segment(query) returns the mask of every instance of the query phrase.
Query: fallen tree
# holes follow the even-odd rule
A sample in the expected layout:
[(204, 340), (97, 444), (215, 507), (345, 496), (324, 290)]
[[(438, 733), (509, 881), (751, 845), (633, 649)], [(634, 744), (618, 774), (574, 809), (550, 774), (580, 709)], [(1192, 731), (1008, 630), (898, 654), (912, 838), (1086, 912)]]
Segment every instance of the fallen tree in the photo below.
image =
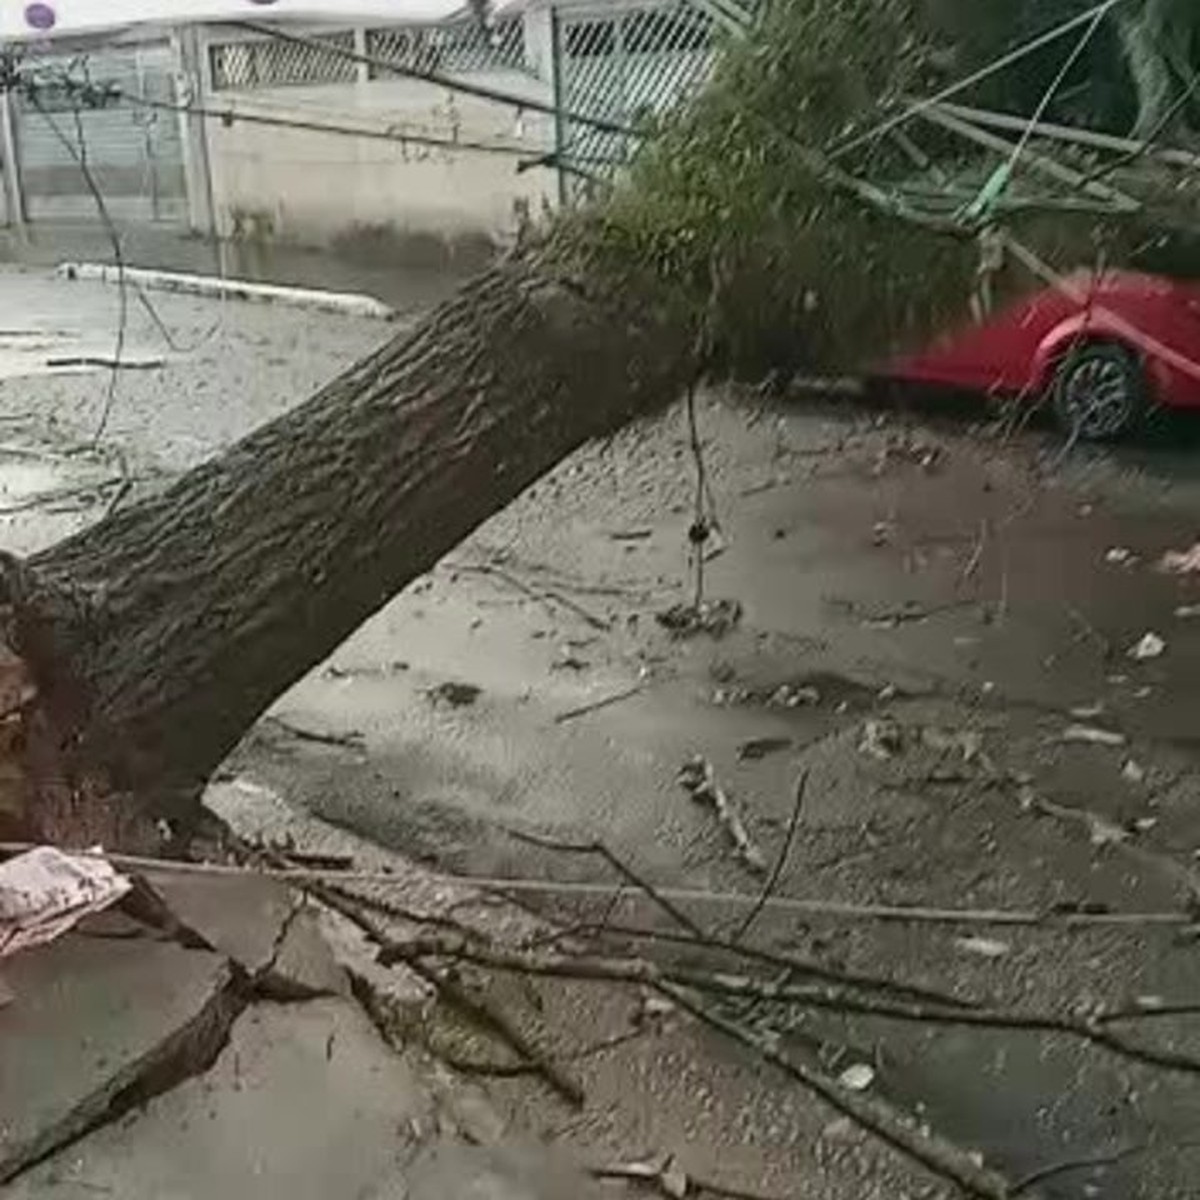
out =
[(271, 701), (324, 657), (380, 606), (574, 448), (670, 401), (703, 370), (856, 362), (965, 309), (978, 263), (975, 245), (956, 225), (917, 214), (883, 180), (898, 158), (895, 147), (869, 142), (855, 159), (834, 161), (821, 150), (912, 86), (925, 64), (908, 0), (811, 0), (776, 8), (759, 35), (729, 54), (712, 87), (649, 146), (624, 185), (599, 210), (565, 218), (483, 274), (419, 325), (355, 365), (309, 400), (165, 490), (26, 561), (3, 561), (6, 640), (32, 672), (34, 687), (23, 693), (28, 738), (27, 788), (16, 824), (34, 832), (61, 829), (104, 796), (116, 797), (121, 811), (182, 821), (196, 812), (202, 784)]

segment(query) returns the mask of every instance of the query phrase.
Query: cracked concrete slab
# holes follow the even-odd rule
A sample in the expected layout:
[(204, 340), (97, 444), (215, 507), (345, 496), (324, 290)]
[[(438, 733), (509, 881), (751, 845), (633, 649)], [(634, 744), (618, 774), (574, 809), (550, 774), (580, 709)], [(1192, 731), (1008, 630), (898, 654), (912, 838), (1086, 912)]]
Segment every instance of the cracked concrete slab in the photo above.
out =
[(278, 1000), (297, 1000), (333, 995), (349, 996), (350, 988), (347, 974), (338, 963), (328, 941), (323, 937), (317, 911), (310, 906), (298, 909), (282, 933), (272, 962), (256, 982), (256, 990), (260, 996)]
[(70, 936), (5, 963), (5, 977), (15, 999), (0, 1010), (0, 1182), (93, 1126), (96, 1122), (160, 1089), (216, 1052), (240, 1003), (232, 992), (229, 963), (217, 955), (151, 939), (117, 940)]
[(66, 1200), (108, 1194), (127, 1200), (209, 1200), (212, 1196), (254, 1200), (286, 1196), (290, 1200), (327, 1200), (331, 1197), (371, 1197), (375, 1200), (398, 1200), (405, 1195), (404, 1169), (434, 1127), (432, 1094), (407, 1064), (384, 1046), (370, 1022), (354, 1003), (338, 999), (324, 999), (293, 1005), (264, 1003), (247, 1009), (235, 1023), (228, 1043), (211, 1070), (154, 1099), (134, 1122), (106, 1125), (23, 1175), (6, 1191), (6, 1200)]
[(255, 875), (235, 876), (176, 874), (164, 872), (147, 872), (146, 877), (174, 917), (189, 931), (198, 935), (212, 948), (233, 960), (253, 978), (271, 965), (280, 947), (289, 922), (301, 902), (300, 898), (282, 883)]

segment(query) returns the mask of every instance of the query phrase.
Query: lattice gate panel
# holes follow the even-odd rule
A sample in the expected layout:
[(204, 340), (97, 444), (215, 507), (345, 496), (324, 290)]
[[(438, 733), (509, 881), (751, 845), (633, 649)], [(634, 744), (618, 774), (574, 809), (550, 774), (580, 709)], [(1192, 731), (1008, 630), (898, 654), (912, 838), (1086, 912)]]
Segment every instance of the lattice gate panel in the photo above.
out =
[[(667, 4), (589, 9), (561, 8), (554, 15), (554, 43), (559, 104), (565, 114), (559, 123), (558, 159), (568, 200), (583, 198), (606, 186), (634, 153), (641, 140), (640, 132), (695, 93), (708, 79), (719, 51), (720, 33), (712, 16), (687, 0), (676, 0)], [(578, 117), (599, 119), (622, 127), (630, 132), (615, 132), (593, 126)]]

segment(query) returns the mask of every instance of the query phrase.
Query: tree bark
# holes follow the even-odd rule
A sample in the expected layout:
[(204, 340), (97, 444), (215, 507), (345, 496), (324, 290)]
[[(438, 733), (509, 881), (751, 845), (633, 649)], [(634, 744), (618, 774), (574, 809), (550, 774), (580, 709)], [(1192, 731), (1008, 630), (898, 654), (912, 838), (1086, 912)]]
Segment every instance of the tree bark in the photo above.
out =
[(1118, 13), (1118, 25), (1129, 69), (1137, 91), (1138, 115), (1133, 133), (1136, 138), (1161, 138), (1187, 126), (1186, 110), (1177, 108), (1189, 84), (1183, 75), (1191, 70), (1192, 52), (1198, 26), (1195, 14), (1195, 0), (1143, 0), (1140, 9), (1130, 13)]
[(178, 815), (195, 804), (203, 783), (273, 699), (331, 652), (370, 615), (574, 448), (673, 398), (693, 368), (687, 325), (652, 288), (572, 270), (545, 248), (513, 256), (485, 273), (419, 325), (350, 368), (307, 401), (161, 492), (32, 558), (3, 563), (12, 638), (37, 679), (42, 703), (51, 713), (61, 767), (72, 779), (89, 778)]

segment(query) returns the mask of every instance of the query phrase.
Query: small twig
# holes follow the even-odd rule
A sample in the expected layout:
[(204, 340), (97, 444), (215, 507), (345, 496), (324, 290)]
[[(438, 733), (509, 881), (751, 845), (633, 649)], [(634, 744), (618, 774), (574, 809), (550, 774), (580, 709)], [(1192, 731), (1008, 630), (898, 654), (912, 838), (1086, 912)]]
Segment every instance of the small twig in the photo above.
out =
[(1003, 1176), (978, 1164), (971, 1153), (936, 1134), (924, 1132), (920, 1124), (906, 1117), (881, 1098), (849, 1091), (823, 1071), (793, 1059), (766, 1037), (742, 1026), (697, 1001), (686, 989), (662, 982), (658, 988), (679, 1006), (702, 1022), (750, 1049), (786, 1073), (837, 1111), (897, 1150), (920, 1163), (940, 1177), (954, 1182), (973, 1196), (989, 1200), (1009, 1200), (1012, 1194), (1011, 1186)]
[[(756, 873), (766, 872), (766, 861), (761, 851), (754, 843), (737, 808), (717, 781), (711, 762), (698, 755), (684, 764), (679, 773), (678, 780), (694, 801), (712, 808), (720, 824), (732, 842), (739, 858), (748, 869)], [(760, 909), (769, 900), (769, 896), (764, 899), (760, 897)]]
[(760, 914), (772, 895), (786, 865), (799, 825), (810, 771), (805, 770), (796, 782), (792, 813), (783, 843), (773, 868), (765, 883), (759, 899), (732, 934), (732, 941), (739, 942), (744, 938)]
[(643, 684), (636, 684), (619, 692), (611, 694), (596, 701), (571, 709), (555, 716), (555, 723), (562, 724), (634, 697), (643, 691)]
[(436, 1054), (436, 1059), (447, 1067), (462, 1074), (486, 1078), (515, 1078), (532, 1076), (540, 1074), (540, 1066), (525, 1060), (507, 1063), (460, 1058), (440, 1050)]
[(1127, 1159), (1150, 1151), (1154, 1147), (1154, 1143), (1141, 1143), (1112, 1151), (1085, 1157), (1064, 1160), (1038, 1168), (1014, 1182), (1011, 1194), (1014, 1198), (1025, 1194), (1037, 1185), (1061, 1175), (1098, 1167), (1115, 1165)]
[(52, 368), (94, 367), (115, 370), (157, 370), (165, 366), (162, 359), (137, 360), (121, 359), (99, 355), (79, 355), (74, 356), (50, 358), (46, 359), (46, 366)]
[(988, 526), (986, 520), (981, 520), (979, 531), (971, 556), (965, 564), (960, 574), (959, 581), (960, 586), (971, 580), (979, 568), (985, 550)]
[(492, 576), (499, 579), (531, 598), (544, 604), (553, 603), (569, 610), (591, 627), (603, 632), (611, 631), (611, 623), (595, 615), (572, 599), (553, 589), (547, 588), (536, 588), (499, 565), (488, 563), (457, 564), (455, 569), (466, 572)]
[[(588, 1174), (599, 1180), (613, 1180), (633, 1182), (657, 1187), (662, 1194), (668, 1194), (662, 1186), (661, 1176), (656, 1176), (646, 1167), (630, 1164), (590, 1168)], [(700, 1195), (707, 1194), (728, 1200), (775, 1200), (770, 1194), (744, 1189), (732, 1188), (687, 1173), (688, 1195)]]
[(306, 729), (278, 716), (269, 716), (267, 721), (298, 740), (324, 745), (360, 750), (364, 748), (364, 738), (360, 732), (354, 731), (344, 734), (329, 733)]
[(598, 856), (611, 866), (616, 873), (647, 896), (668, 916), (697, 940), (703, 940), (706, 936), (700, 926), (663, 895), (657, 889), (602, 842), (594, 841), (578, 843), (556, 839), (508, 828), (505, 833), (514, 839), (536, 847), (570, 855)]
[(1200, 898), (1200, 873), (1164, 852), (1147, 849), (1133, 842), (1130, 835), (1123, 829), (1087, 810), (1060, 804), (1038, 795), (1027, 795), (1024, 800), (1032, 810), (1064, 822), (1081, 826), (1088, 832), (1089, 838), (1095, 840), (1096, 831), (1111, 827), (1112, 837), (1105, 836), (1100, 843), (1139, 866), (1162, 873), (1174, 884), (1181, 887), (1193, 898)]

